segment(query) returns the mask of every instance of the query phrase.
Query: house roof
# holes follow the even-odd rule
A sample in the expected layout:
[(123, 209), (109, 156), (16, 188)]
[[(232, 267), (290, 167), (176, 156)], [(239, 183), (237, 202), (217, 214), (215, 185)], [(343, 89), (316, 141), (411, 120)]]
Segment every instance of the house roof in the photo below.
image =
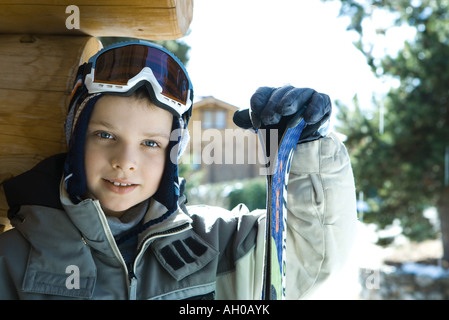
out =
[(233, 105), (218, 99), (212, 96), (206, 96), (201, 99), (201, 100), (194, 103), (193, 106), (194, 109), (205, 107), (212, 105), (223, 108), (229, 110), (233, 112), (240, 108)]

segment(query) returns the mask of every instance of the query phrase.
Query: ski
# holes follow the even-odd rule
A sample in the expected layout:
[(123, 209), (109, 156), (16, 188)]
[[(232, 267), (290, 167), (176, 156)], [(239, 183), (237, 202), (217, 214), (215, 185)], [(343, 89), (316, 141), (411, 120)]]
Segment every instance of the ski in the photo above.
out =
[[(264, 273), (262, 299), (267, 300), (281, 300), (285, 299), (286, 293), (286, 267), (287, 263), (286, 256), (287, 234), (287, 185), (291, 162), (293, 154), (302, 131), (305, 126), (305, 122), (302, 118), (295, 127), (287, 129), (280, 140), (276, 141), (278, 146), (277, 151), (272, 154), (267, 155), (273, 144), (272, 138), (268, 130), (264, 132), (259, 131), (259, 138), (266, 152), (268, 169), (267, 173), (267, 212), (266, 231), (265, 250)], [(278, 140), (276, 135), (275, 140)]]

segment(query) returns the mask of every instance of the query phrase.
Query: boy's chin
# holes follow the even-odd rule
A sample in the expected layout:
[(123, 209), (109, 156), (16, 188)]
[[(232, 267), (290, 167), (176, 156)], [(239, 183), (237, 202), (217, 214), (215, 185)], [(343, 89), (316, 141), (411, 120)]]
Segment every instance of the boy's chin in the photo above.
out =
[(119, 218), (130, 209), (135, 207), (141, 204), (146, 201), (146, 200), (136, 203), (132, 203), (124, 204), (122, 201), (119, 205), (103, 204), (100, 199), (100, 204), (106, 216), (115, 217)]
[(122, 202), (121, 203), (116, 205), (112, 204), (103, 203), (100, 199), (100, 203), (103, 210), (106, 216), (118, 217), (119, 218), (128, 210), (136, 205), (135, 203), (130, 203), (126, 204)]

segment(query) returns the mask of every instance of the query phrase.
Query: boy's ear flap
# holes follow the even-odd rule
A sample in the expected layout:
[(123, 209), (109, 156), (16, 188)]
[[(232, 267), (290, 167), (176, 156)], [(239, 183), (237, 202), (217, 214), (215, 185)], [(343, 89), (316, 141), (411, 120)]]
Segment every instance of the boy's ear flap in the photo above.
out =
[(76, 204), (80, 202), (87, 191), (87, 185), (85, 173), (84, 158), (85, 150), (85, 142), (86, 134), (90, 118), (95, 104), (102, 95), (100, 94), (90, 99), (87, 103), (76, 121), (76, 124), (69, 143), (69, 149), (64, 168), (64, 176), (66, 180), (66, 188), (72, 202)]

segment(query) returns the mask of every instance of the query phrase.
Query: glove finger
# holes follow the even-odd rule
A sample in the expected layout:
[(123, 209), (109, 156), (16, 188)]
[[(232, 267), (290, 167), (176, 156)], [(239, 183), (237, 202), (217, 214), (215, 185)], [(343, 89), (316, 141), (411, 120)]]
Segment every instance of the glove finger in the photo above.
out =
[(233, 122), (239, 127), (244, 129), (248, 129), (253, 127), (253, 125), (250, 117), (250, 113), (249, 109), (246, 108), (246, 109), (237, 110), (234, 114), (233, 118)]
[(251, 108), (249, 115), (253, 125), (254, 129), (259, 129), (262, 122), (260, 118), (260, 114), (265, 107), (271, 95), (275, 88), (271, 87), (259, 87), (256, 91), (252, 96), (250, 100), (250, 104)]
[(303, 130), (300, 137), (300, 142), (305, 142), (312, 141), (318, 139), (323, 136), (326, 136), (328, 133), (330, 125), (330, 114), (327, 114), (323, 117), (322, 122), (320, 121), (314, 124), (307, 124)]
[(252, 96), (250, 100), (251, 110), (256, 113), (260, 114), (268, 102), (269, 99), (272, 93), (275, 89), (276, 88), (268, 87), (259, 87), (256, 91)]
[(284, 95), (278, 105), (277, 112), (283, 116), (289, 116), (294, 114), (301, 110), (309, 101), (313, 95), (316, 91), (312, 89), (308, 88), (293, 88)]
[(328, 95), (315, 92), (312, 97), (310, 102), (307, 108), (304, 113), (304, 118), (307, 124), (314, 124), (320, 121), (326, 115), (330, 115), (331, 111), (331, 103), (330, 99)]
[(279, 123), (280, 119), (281, 119), (282, 115), (277, 112), (278, 107), (279, 103), (284, 95), (294, 87), (290, 86), (284, 86), (274, 90), (268, 100), (265, 107), (263, 109), (260, 114), (260, 118), (263, 124), (268, 125), (273, 125)]

